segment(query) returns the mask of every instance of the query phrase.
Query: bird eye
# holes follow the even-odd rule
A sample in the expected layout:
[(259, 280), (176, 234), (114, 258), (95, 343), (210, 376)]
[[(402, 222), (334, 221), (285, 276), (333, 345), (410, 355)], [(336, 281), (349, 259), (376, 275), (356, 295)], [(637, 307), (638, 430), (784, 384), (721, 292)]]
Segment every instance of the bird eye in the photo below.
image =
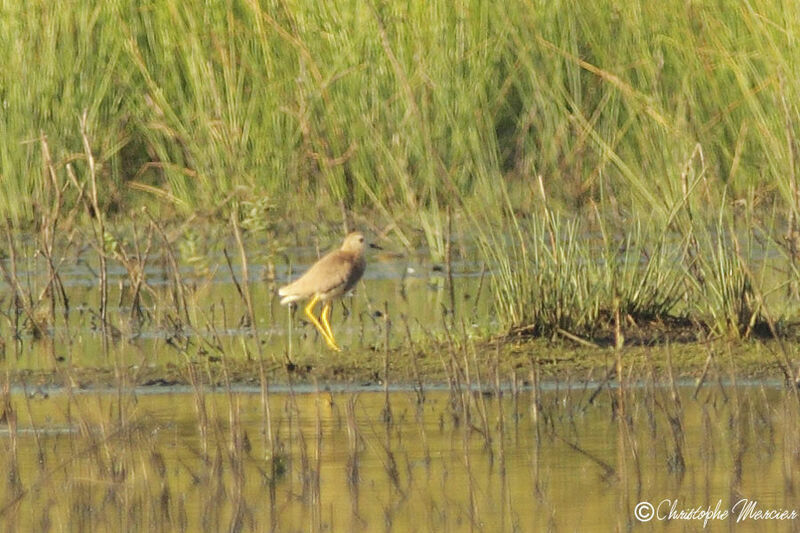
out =
[(362, 237), (360, 237), (359, 239), (360, 240), (358, 241), (363, 243), (364, 242), (364, 238)]

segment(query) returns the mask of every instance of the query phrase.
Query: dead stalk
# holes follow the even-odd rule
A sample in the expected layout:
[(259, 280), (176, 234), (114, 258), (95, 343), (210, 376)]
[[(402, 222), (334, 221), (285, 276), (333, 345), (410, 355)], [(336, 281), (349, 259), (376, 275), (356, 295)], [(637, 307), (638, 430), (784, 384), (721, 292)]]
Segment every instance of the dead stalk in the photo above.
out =
[(104, 215), (99, 206), (97, 182), (97, 171), (89, 137), (88, 110), (84, 110), (80, 120), (80, 127), (86, 161), (88, 166), (88, 177), (90, 185), (90, 194), (91, 208), (90, 215), (100, 262), (100, 291), (101, 295), (100, 314), (104, 332), (107, 321), (107, 306), (108, 294)]
[(384, 320), (384, 367), (383, 371), (384, 391), (384, 408), (382, 413), (382, 417), (385, 424), (391, 425), (392, 421), (392, 414), (390, 398), (389, 383), (389, 346), (390, 332), (392, 324), (388, 314), (388, 302), (384, 302), (384, 312), (383, 316)]

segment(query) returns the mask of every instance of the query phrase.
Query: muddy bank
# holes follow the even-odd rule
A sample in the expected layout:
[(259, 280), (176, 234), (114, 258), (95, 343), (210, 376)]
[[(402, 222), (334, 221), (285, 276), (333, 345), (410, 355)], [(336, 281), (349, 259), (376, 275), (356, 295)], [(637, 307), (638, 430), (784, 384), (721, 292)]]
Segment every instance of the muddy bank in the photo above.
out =
[[(78, 388), (130, 386), (147, 387), (205, 384), (259, 385), (263, 376), (271, 384), (298, 383), (380, 385), (388, 378), (389, 383), (403, 383), (411, 385), (447, 385), (451, 382), (490, 387), (497, 383), (528, 385), (535, 379), (568, 382), (615, 380), (618, 355), (625, 379), (686, 380), (787, 379), (787, 366), (779, 342), (701, 343), (625, 347), (620, 350), (577, 346), (573, 343), (545, 341), (538, 338), (459, 344), (431, 344), (412, 348), (345, 350), (339, 354), (320, 348), (318, 352), (298, 354), (289, 361), (285, 355), (265, 354), (262, 360), (237, 356), (195, 358), (191, 360), (141, 366), (70, 366), (66, 361), (48, 369), (7, 371), (6, 379), (11, 385), (30, 387), (33, 393), (38, 386), (63, 386), (69, 383)], [(796, 380), (800, 362), (789, 359), (790, 380)]]

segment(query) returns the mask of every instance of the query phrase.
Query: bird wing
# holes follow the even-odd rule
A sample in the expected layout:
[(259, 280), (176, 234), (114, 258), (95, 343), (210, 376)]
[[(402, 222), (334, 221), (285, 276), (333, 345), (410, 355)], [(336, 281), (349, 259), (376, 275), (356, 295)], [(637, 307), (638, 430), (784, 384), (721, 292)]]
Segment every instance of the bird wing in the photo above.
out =
[(349, 255), (343, 255), (340, 250), (336, 250), (324, 256), (299, 278), (293, 282), (281, 288), (278, 293), (282, 296), (293, 296), (306, 297), (318, 293), (325, 293), (335, 289), (341, 285), (346, 284), (349, 278), (351, 261)]

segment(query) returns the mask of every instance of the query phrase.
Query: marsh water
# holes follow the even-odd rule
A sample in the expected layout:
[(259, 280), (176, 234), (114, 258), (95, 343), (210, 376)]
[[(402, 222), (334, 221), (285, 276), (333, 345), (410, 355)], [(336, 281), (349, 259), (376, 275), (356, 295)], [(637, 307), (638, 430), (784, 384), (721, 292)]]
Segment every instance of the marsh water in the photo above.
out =
[[(487, 271), (478, 261), (460, 260), (447, 267), (426, 261), (427, 255), (373, 255), (363, 284), (334, 311), (333, 328), (345, 352), (332, 354), (300, 315), (278, 305), (274, 288), (305, 269), (320, 253), (314, 247), (283, 250), (287, 261), (276, 265), (253, 252), (247, 270), (256, 323), (251, 325), (240, 285), (246, 272), (232, 251), (185, 250), (179, 267), (170, 264), (168, 254), (154, 255), (143, 269), (147, 280), (138, 305), (134, 305), (135, 268), (109, 267), (107, 320), (100, 320), (97, 266), (86, 249), (70, 251), (59, 269), (63, 292), (46, 290), (51, 275), (39, 256), (19, 250), (14, 268), (21, 291), (30, 296), (30, 311), (46, 325), (44, 335), (25, 325), (27, 310), (10, 296), (14, 288), (3, 284), (3, 363), (6, 376), (0, 420), (0, 442), (5, 479), (0, 486), (0, 529), (7, 531), (599, 531), (631, 529), (645, 520), (665, 530), (797, 530), (800, 448), (797, 395), (780, 381), (746, 381), (733, 374), (708, 379), (703, 386), (672, 380), (648, 367), (620, 382), (575, 374), (559, 380), (538, 379), (532, 367), (499, 371), (498, 353), (479, 353), (473, 346), (457, 353), (421, 353), (449, 377), (434, 383), (389, 356), (427, 338), (479, 338), (493, 329)], [(263, 361), (250, 376), (232, 375), (239, 361)], [(338, 362), (368, 371), (336, 378)], [(284, 371), (288, 360), (307, 369), (301, 377)], [(168, 371), (182, 378), (180, 385), (158, 377)], [(324, 364), (334, 371), (316, 374)]]
[(64, 391), (25, 397), (22, 393), (11, 394), (17, 420), (2, 429), (6, 478), (0, 489), (0, 519), (4, 531), (456, 531), (623, 531), (639, 523), (634, 513), (641, 501), (653, 504), (658, 514), (651, 521), (664, 530), (699, 530), (704, 518), (661, 520), (688, 509), (729, 510), (729, 517), (709, 519), (710, 530), (794, 530), (799, 520), (760, 519), (730, 511), (740, 501), (739, 511), (754, 500), (759, 511), (799, 512), (797, 460), (800, 449), (796, 399), (780, 387), (767, 384), (716, 384), (699, 390), (642, 385), (626, 390), (622, 401), (614, 388), (595, 394), (597, 383), (577, 386), (543, 382), (538, 393), (501, 387), (499, 393), (438, 390), (423, 391), (424, 401), (415, 390), (329, 392), (311, 387), (265, 391), (259, 389), (83, 392), (68, 399)]
[[(190, 249), (181, 251), (179, 262), (171, 265), (168, 252), (152, 253), (143, 267), (109, 263), (106, 330), (104, 336), (100, 314), (99, 263), (89, 247), (64, 251), (66, 259), (59, 266), (60, 289), (48, 291), (49, 269), (33, 248), (13, 265), (23, 290), (35, 301), (34, 312), (51, 318), (43, 321), (50, 343), (36, 341), (21, 305), (15, 305), (8, 282), (0, 279), (6, 320), (0, 322), (0, 334), (10, 341), (1, 345), (10, 368), (21, 370), (53, 369), (65, 361), (79, 367), (138, 366), (161, 366), (193, 360), (215, 360), (226, 355), (242, 357), (261, 355), (273, 360), (315, 358), (327, 355), (324, 344), (301, 310), (280, 306), (276, 288), (298, 276), (326, 250), (318, 247), (298, 247), (280, 251), (278, 263), (264, 242), (253, 242), (246, 271), (256, 324), (250, 324), (246, 303), (239, 289), (244, 280), (244, 269), (232, 241), (213, 246), (182, 243)], [(391, 347), (442, 334), (445, 318), (469, 335), (489, 332), (494, 325), (489, 303), (491, 298), (487, 270), (478, 260), (464, 259), (452, 262), (449, 274), (444, 264), (431, 262), (427, 250), (401, 254), (388, 251), (370, 253), (368, 269), (357, 289), (334, 305), (331, 319), (336, 337), (349, 351), (370, 350), (387, 345), (386, 315), (393, 317), (388, 339)], [(133, 285), (141, 270), (143, 283), (135, 306)], [(8, 272), (12, 269), (9, 258), (4, 259)]]

